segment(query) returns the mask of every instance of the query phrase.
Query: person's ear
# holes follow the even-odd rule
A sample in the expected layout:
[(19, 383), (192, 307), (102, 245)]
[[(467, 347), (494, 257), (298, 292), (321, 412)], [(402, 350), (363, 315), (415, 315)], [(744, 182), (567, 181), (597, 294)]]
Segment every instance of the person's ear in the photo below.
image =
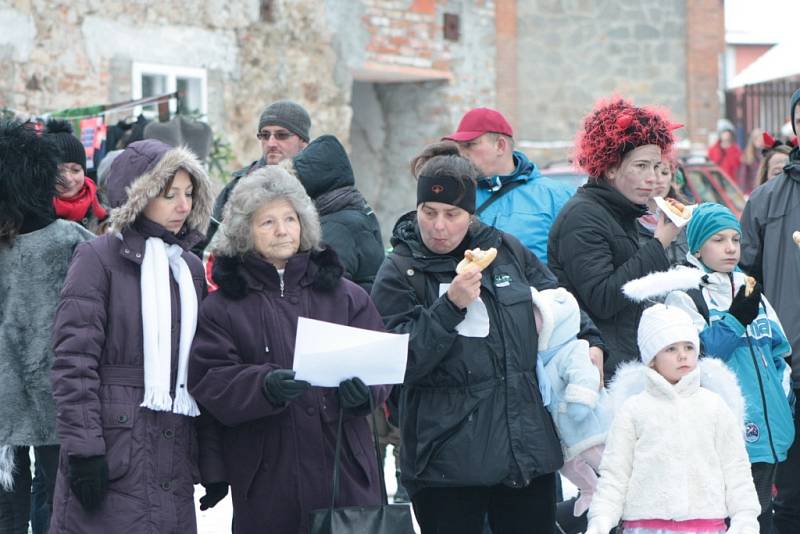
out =
[(606, 177), (608, 181), (612, 182), (615, 180), (619, 173), (620, 167), (620, 165), (615, 165), (607, 170), (605, 173), (605, 177)]

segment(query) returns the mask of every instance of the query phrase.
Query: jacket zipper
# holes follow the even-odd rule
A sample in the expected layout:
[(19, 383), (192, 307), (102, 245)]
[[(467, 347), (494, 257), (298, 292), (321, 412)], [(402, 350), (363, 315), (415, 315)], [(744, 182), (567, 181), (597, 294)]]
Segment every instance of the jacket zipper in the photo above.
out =
[(281, 276), (280, 279), (280, 295), (282, 299), (284, 296), (284, 288), (285, 286), (283, 276)]
[(774, 461), (777, 465), (778, 460), (774, 445), (769, 418), (767, 405), (765, 397), (763, 381), (757, 359), (753, 349), (751, 339), (748, 332), (746, 332), (747, 343), (751, 354), (753, 364), (756, 370), (759, 386), (761, 396), (761, 400), (764, 413), (765, 423), (770, 446)]
[[(764, 389), (764, 385), (757, 358), (754, 351), (748, 329), (748, 326), (745, 326), (745, 334), (753, 365), (756, 371), (764, 416), (768, 440), (770, 445), (771, 452), (775, 463), (777, 464), (778, 460), (774, 445), (769, 419), (768, 410)], [(734, 289), (735, 289), (732, 272), (730, 278), (732, 299), (734, 296)]]

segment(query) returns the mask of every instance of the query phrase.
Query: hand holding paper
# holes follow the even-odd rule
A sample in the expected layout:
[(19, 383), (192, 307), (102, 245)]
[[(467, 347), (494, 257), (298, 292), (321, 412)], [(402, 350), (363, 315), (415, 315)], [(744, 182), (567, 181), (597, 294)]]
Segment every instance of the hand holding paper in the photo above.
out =
[(399, 335), (368, 330), (300, 317), (298, 323), (293, 367), (296, 380), (304, 380), (316, 386), (331, 387), (338, 387), (341, 382), (357, 376), (367, 385), (378, 385), (402, 383), (405, 375), (408, 351), (408, 334)]

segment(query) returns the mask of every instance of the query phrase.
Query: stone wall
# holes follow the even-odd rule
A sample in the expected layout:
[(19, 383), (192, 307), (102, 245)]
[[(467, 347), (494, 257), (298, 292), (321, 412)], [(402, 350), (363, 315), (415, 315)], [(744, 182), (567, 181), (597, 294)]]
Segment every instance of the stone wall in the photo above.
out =
[(514, 125), (519, 139), (536, 143), (528, 152), (543, 154), (541, 143), (555, 143), (561, 147), (548, 150), (547, 159), (565, 159), (581, 120), (591, 109), (598, 98), (614, 94), (628, 97), (638, 104), (654, 104), (668, 107), (676, 121), (686, 123), (687, 117), (686, 0), (663, 0), (659, 2), (641, 2), (637, 0), (521, 0), (516, 2), (517, 15), (517, 119)]

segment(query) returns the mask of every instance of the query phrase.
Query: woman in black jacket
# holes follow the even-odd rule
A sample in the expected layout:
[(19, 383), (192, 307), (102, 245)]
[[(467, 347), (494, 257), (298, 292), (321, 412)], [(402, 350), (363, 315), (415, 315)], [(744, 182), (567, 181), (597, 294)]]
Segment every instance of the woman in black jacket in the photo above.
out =
[(585, 120), (577, 141), (577, 162), (589, 175), (589, 180), (561, 210), (550, 232), (548, 243), (548, 264), (560, 283), (572, 292), (600, 330), (607, 347), (607, 355), (604, 366), (606, 380), (610, 379), (619, 363), (638, 359), (637, 328), (643, 306), (627, 299), (620, 289), (625, 283), (650, 273), (669, 269), (670, 263), (665, 250), (675, 239), (680, 230), (661, 214), (651, 239), (640, 245), (636, 220), (647, 213), (647, 202), (655, 187), (656, 175), (664, 154), (669, 152), (674, 142), (672, 131), (676, 126), (652, 109), (635, 107), (622, 99), (598, 105)]
[[(516, 238), (483, 224), (474, 217), (476, 171), (452, 143), (444, 143), (421, 168), (418, 179), (416, 211), (403, 216), (395, 226), (392, 242), (394, 250), (380, 268), (371, 294), (390, 331), (410, 334), (408, 367), (400, 398), (401, 454), (402, 480), (410, 495), (422, 533), (480, 534), (487, 514), (494, 534), (517, 532), (553, 532), (555, 501), (555, 471), (563, 464), (561, 449), (550, 417), (543, 404), (536, 375), (537, 341), (530, 286), (541, 290), (557, 286), (555, 278)], [(482, 272), (471, 270), (457, 275), (454, 270), (467, 249), (496, 247), (497, 259)], [(582, 334), (593, 345), (601, 345), (594, 325), (584, 316)]]

